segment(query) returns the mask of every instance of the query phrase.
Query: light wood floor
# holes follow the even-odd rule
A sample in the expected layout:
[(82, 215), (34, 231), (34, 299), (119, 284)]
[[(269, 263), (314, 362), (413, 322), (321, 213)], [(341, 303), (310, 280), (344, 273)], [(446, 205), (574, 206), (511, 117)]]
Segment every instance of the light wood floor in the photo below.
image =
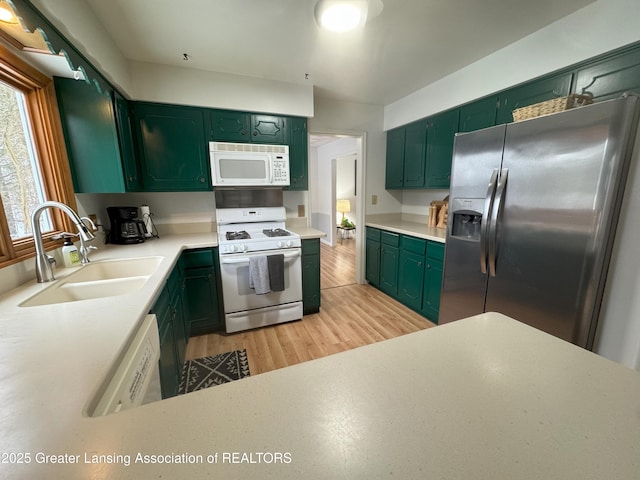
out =
[[(431, 322), (392, 299), (371, 286), (355, 284), (353, 241), (346, 241), (334, 249), (321, 245), (321, 309), (319, 313), (305, 316), (302, 320), (233, 334), (217, 333), (190, 338), (185, 358), (190, 359), (246, 348), (248, 356), (251, 374), (255, 375), (417, 331), (434, 326)], [(353, 264), (350, 268), (344, 265), (348, 260)]]

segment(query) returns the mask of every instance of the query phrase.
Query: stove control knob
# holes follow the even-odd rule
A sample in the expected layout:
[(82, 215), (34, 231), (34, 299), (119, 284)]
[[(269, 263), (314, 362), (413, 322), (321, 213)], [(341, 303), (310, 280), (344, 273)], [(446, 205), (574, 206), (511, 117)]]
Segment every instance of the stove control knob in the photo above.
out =
[(247, 252), (248, 250), (248, 246), (246, 244), (242, 244), (240, 248), (242, 249), (242, 252)]
[(290, 240), (287, 240), (286, 243), (286, 247), (289, 248), (291, 247), (292, 243)]
[(278, 248), (282, 248), (283, 247), (283, 243), (282, 241), (278, 241), (276, 245), (277, 245)]

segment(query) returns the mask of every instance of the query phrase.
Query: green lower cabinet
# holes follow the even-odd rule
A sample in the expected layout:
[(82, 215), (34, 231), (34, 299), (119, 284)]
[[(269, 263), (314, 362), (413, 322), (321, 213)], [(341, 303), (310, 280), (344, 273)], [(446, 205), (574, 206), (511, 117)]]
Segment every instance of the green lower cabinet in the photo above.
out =
[(302, 275), (303, 297), (303, 312), (305, 315), (319, 312), (321, 303), (320, 282), (320, 248), (319, 239), (307, 239), (302, 241)]
[(426, 266), (424, 270), (424, 288), (422, 302), (422, 314), (434, 323), (438, 323), (439, 308), (443, 273), (443, 262), (438, 260), (428, 258)]
[(415, 310), (419, 311), (422, 305), (424, 272), (425, 268), (425, 260), (424, 255), (420, 255), (412, 252), (401, 250), (400, 254), (399, 263), (398, 298), (405, 305)]
[(430, 241), (407, 235), (401, 235), (371, 227), (367, 227), (366, 234), (366, 278), (370, 284), (386, 293), (433, 322), (437, 324), (443, 273), (444, 243)]
[(443, 243), (429, 241), (427, 245), (426, 262), (424, 273), (424, 281), (423, 300), (421, 313), (434, 323), (438, 324), (439, 308), (442, 284), (444, 255), (445, 244)]
[(380, 236), (380, 230), (371, 227), (367, 227), (366, 250), (366, 273), (365, 273), (367, 281), (374, 286), (379, 287), (380, 283), (380, 255), (381, 251)]
[(380, 286), (381, 290), (397, 299), (398, 291), (398, 281), (399, 251), (400, 235), (396, 233), (381, 231), (380, 273)]
[(417, 311), (420, 311), (422, 305), (423, 289), (423, 283), (425, 264), (425, 256), (427, 241), (423, 239), (401, 234), (400, 241), (399, 273), (398, 286), (398, 299), (404, 304)]
[(183, 311), (185, 316), (184, 323), (189, 326), (189, 336), (205, 334), (224, 329), (224, 315), (219, 275), (219, 261), (216, 248), (185, 251), (181, 258), (184, 270), (184, 280)]
[(172, 301), (168, 286), (166, 284), (151, 310), (155, 314), (157, 319), (160, 339), (160, 353), (159, 366), (162, 396), (163, 399), (177, 395), (181, 375), (182, 363), (179, 359), (178, 352), (176, 346), (176, 336), (173, 322), (175, 315), (173, 314)]
[(171, 324), (174, 334), (175, 347), (176, 353), (177, 363), (181, 374), (181, 367), (184, 362), (187, 343), (189, 337), (184, 326), (185, 325), (184, 318), (181, 291), (176, 291), (172, 297), (170, 305)]

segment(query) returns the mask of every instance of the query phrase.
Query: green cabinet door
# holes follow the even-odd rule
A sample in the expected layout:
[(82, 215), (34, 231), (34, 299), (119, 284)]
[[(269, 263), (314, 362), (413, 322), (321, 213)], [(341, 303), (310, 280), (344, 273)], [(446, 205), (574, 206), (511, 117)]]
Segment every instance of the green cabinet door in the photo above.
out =
[(398, 287), (399, 246), (400, 240), (400, 235), (396, 233), (381, 231), (380, 275), (380, 286), (381, 290), (397, 299)]
[(172, 298), (170, 305), (171, 325), (173, 330), (177, 365), (180, 367), (184, 363), (186, 348), (188, 337), (185, 331), (183, 309), (182, 303), (181, 290), (180, 291), (176, 291)]
[(428, 188), (448, 189), (450, 185), (451, 167), (452, 162), (454, 138), (455, 134), (458, 130), (459, 110), (455, 109), (437, 115), (429, 119), (429, 129), (427, 141), (427, 158), (425, 180), (425, 186)]
[(269, 115), (253, 114), (251, 117), (251, 142), (257, 143), (276, 144), (281, 144), (285, 143), (286, 121), (285, 117)]
[(138, 163), (136, 159), (131, 120), (132, 115), (129, 102), (117, 92), (114, 92), (114, 100), (116, 127), (118, 134), (121, 158), (124, 174), (125, 187), (127, 191), (138, 191), (142, 188), (140, 179)]
[(443, 243), (429, 241), (427, 244), (426, 263), (424, 274), (424, 280), (423, 303), (421, 313), (430, 320), (437, 324), (438, 320), (441, 291), (442, 285), (443, 267), (445, 244)]
[(204, 112), (202, 109), (145, 103), (135, 103), (133, 108), (138, 149), (140, 159), (143, 187), (145, 191), (202, 191), (211, 190), (210, 169), (207, 136), (205, 130)]
[(432, 258), (426, 258), (427, 263), (424, 272), (424, 288), (423, 297), (422, 314), (434, 323), (438, 324), (438, 319), (440, 299), (442, 285), (443, 267), (443, 262)]
[(425, 184), (425, 175), (426, 147), (428, 131), (428, 125), (426, 121), (418, 121), (405, 126), (404, 151), (403, 182), (403, 188), (424, 188)]
[(625, 52), (599, 62), (577, 71), (575, 92), (580, 94), (585, 93), (593, 96), (595, 102), (615, 98), (626, 92), (634, 92), (640, 94), (640, 49), (635, 49), (629, 52)]
[(405, 128), (401, 127), (388, 131), (386, 139), (386, 162), (385, 189), (402, 189), (404, 176), (404, 157), (405, 135)]
[(173, 324), (173, 317), (171, 305), (171, 296), (167, 285), (165, 285), (151, 310), (156, 316), (158, 325), (160, 340), (160, 353), (159, 366), (162, 396), (163, 399), (177, 395), (179, 385), (182, 365), (179, 361), (176, 349), (176, 339)]
[(469, 132), (485, 128), (491, 127), (496, 125), (496, 115), (498, 103), (498, 96), (491, 96), (466, 105), (460, 108), (460, 112), (458, 132)]
[(403, 249), (400, 253), (399, 262), (398, 299), (407, 306), (417, 311), (421, 309), (422, 305), (425, 259), (424, 255), (417, 254)]
[(205, 334), (220, 330), (224, 327), (224, 316), (221, 289), (219, 261), (217, 248), (210, 249), (202, 249), (188, 250), (183, 253), (180, 259), (184, 273), (183, 310), (185, 317), (184, 321), (189, 327), (189, 336)]
[(211, 140), (218, 141), (245, 143), (250, 141), (251, 115), (244, 112), (240, 112), (224, 110), (210, 110), (211, 132)]
[(125, 193), (125, 185), (112, 98), (98, 92), (94, 85), (70, 79), (55, 77), (54, 81), (64, 137), (67, 150), (75, 193)]
[(365, 254), (366, 258), (366, 270), (365, 275), (368, 282), (374, 286), (379, 287), (380, 283), (380, 257), (381, 253), (380, 230), (370, 227), (366, 227), (366, 250)]
[(285, 190), (308, 190), (308, 148), (307, 119), (300, 117), (291, 117), (287, 119), (287, 129), (289, 133), (289, 142), (290, 184)]
[(308, 314), (317, 313), (320, 309), (321, 296), (320, 289), (320, 244), (319, 239), (307, 239), (302, 241), (302, 275), (303, 297), (303, 314)]
[(496, 124), (500, 124), (513, 122), (513, 110), (531, 105), (537, 103), (568, 95), (571, 87), (572, 76), (571, 72), (544, 78), (540, 80), (529, 82), (524, 85), (510, 89), (500, 94), (500, 101), (497, 114)]

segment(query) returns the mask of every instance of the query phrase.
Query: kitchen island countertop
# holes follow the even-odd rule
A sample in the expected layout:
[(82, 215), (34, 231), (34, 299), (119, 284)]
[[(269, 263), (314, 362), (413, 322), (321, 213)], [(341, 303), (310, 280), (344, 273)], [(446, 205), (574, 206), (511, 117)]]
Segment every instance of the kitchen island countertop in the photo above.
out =
[(18, 308), (16, 302), (43, 286), (29, 284), (0, 298), (3, 317), (0, 323), (0, 421), (4, 430), (0, 442), (8, 460), (2, 467), (2, 475), (14, 479), (272, 478), (287, 479), (431, 478), (520, 479), (562, 479), (640, 479), (640, 374), (501, 315), (490, 313), (155, 403), (105, 417), (91, 418), (85, 414), (87, 406), (132, 330), (144, 316), (182, 249), (216, 245), (213, 234), (199, 236), (166, 238), (137, 246), (106, 248), (94, 259), (162, 254), (165, 258), (145, 291), (104, 300), (30, 309)]

